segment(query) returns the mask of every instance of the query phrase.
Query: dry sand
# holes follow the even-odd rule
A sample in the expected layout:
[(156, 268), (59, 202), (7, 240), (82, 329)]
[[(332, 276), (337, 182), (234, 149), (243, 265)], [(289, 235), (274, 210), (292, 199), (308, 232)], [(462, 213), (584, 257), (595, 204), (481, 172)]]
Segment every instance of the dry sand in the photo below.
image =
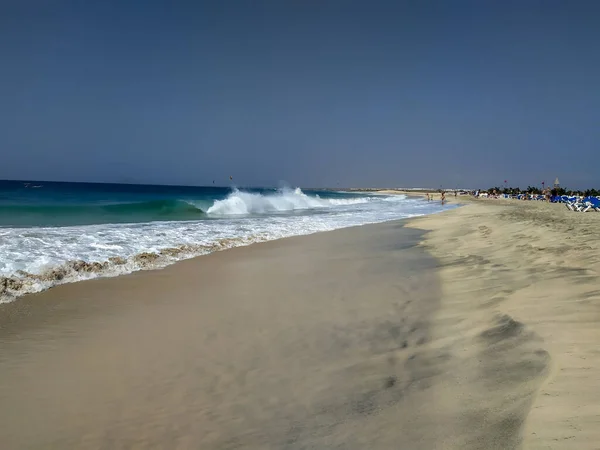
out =
[[(433, 323), (434, 339), (446, 340), (453, 354), (464, 360), (463, 370), (453, 374), (460, 393), (470, 405), (468, 414), (487, 422), (488, 417), (504, 416), (507, 424), (527, 416), (522, 432), (525, 449), (600, 449), (600, 443), (600, 245), (600, 213), (572, 213), (562, 205), (544, 203), (495, 200), (480, 200), (447, 214), (420, 218), (409, 225), (429, 231), (422, 246), (440, 260), (443, 291), (441, 306)], [(482, 382), (490, 392), (481, 399), (477, 393)], [(448, 397), (456, 396), (458, 392), (444, 393)], [(480, 431), (474, 426), (474, 435)]]
[(569, 213), (558, 205), (487, 200), (449, 212), (410, 221), (408, 228), (399, 223), (379, 224), (255, 245), (182, 262), (162, 270), (62, 286), (0, 307), (0, 449), (125, 449), (136, 448), (202, 449), (514, 449), (600, 449), (600, 308), (598, 215)]

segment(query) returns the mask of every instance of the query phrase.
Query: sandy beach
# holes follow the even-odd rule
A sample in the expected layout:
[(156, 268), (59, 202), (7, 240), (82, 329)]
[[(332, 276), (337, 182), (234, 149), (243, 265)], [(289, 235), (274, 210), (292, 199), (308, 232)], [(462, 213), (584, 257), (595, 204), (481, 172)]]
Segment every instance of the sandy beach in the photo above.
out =
[(533, 202), (490, 200), (473, 202), (452, 211), (411, 220), (358, 227), (238, 248), (185, 261), (161, 270), (59, 286), (0, 307), (0, 438), (4, 449), (38, 448), (127, 449), (135, 448), (210, 449), (305, 449), (309, 448), (380, 449), (597, 449), (600, 442), (600, 309), (598, 215), (569, 213), (564, 206)]

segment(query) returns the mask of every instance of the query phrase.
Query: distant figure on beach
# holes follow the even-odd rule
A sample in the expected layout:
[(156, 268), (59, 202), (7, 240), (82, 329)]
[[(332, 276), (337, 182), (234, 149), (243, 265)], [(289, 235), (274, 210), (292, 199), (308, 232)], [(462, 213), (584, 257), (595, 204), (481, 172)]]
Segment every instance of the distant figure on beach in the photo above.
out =
[(426, 195), (427, 199), (427, 201), (430, 201), (431, 200), (430, 195), (428, 192)]
[(457, 198), (457, 191), (455, 191), (454, 194), (455, 198)]
[(441, 199), (442, 205), (444, 204), (446, 199), (445, 198), (445, 193), (443, 190), (441, 194)]

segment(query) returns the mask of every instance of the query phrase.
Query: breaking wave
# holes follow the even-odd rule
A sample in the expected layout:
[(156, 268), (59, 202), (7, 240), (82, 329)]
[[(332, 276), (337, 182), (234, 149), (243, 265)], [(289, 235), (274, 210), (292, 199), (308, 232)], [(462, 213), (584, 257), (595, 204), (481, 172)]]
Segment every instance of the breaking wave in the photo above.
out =
[(309, 196), (303, 193), (299, 187), (293, 190), (289, 189), (284, 189), (272, 195), (264, 195), (257, 193), (244, 192), (235, 190), (226, 198), (222, 200), (217, 200), (207, 211), (208, 215), (221, 216), (229, 216), (255, 214), (267, 214), (289, 212), (299, 210), (304, 210), (365, 203), (370, 201), (370, 197), (346, 198), (334, 198), (324, 199), (317, 196)]

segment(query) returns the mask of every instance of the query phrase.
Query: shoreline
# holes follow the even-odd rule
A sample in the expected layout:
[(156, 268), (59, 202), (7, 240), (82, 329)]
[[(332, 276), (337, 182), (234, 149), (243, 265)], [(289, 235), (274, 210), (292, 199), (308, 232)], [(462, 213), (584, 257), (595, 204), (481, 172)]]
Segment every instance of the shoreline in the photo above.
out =
[[(122, 230), (113, 224), (107, 224), (104, 230), (100, 224), (89, 230), (65, 227), (14, 229), (9, 228), (3, 238), (3, 254), (8, 255), (0, 279), (0, 304), (8, 303), (31, 293), (41, 292), (59, 285), (103, 277), (114, 277), (142, 270), (163, 268), (183, 260), (205, 255), (218, 251), (298, 235), (305, 235), (349, 227), (400, 219), (415, 214), (430, 213), (440, 208), (435, 205), (427, 206), (418, 202), (406, 201), (406, 210), (393, 211), (393, 206), (387, 206), (380, 211), (376, 208), (355, 214), (353, 218), (325, 214), (318, 220), (307, 216), (290, 214), (287, 218), (288, 222), (252, 216), (246, 219), (251, 222), (234, 222), (239, 218), (235, 216), (225, 220), (223, 227), (218, 222), (188, 222), (156, 222), (137, 224), (124, 238)], [(28, 239), (36, 243), (28, 254), (33, 255), (30, 262), (25, 263), (21, 248), (30, 246)], [(140, 246), (134, 243), (146, 232), (150, 235)], [(137, 237), (130, 237), (132, 231), (138, 233)], [(63, 241), (68, 244), (58, 245)], [(83, 238), (76, 238), (82, 234)]]
[[(128, 272), (118, 273), (113, 275), (99, 276), (60, 283), (39, 291), (25, 293), (8, 301), (0, 302), (0, 322), (5, 310), (10, 309), (17, 303), (21, 301), (39, 297), (55, 290), (75, 285), (75, 286), (86, 285), (90, 283), (109, 281), (130, 277), (141, 276), (150, 276), (154, 274), (159, 274), (166, 270), (176, 270), (180, 264), (193, 263), (201, 263), (208, 257), (224, 252), (228, 253), (248, 249), (260, 248), (263, 246), (272, 244), (277, 246), (284, 241), (308, 238), (315, 236), (324, 235), (349, 230), (347, 231), (356, 230), (365, 227), (381, 225), (397, 225), (403, 227), (407, 225), (412, 218), (405, 218), (361, 225), (357, 225), (331, 230), (318, 231), (307, 234), (287, 236), (268, 240), (245, 243), (243, 245), (225, 246), (213, 246), (211, 251), (186, 258), (173, 261), (163, 266), (148, 266)], [(92, 265), (95, 263), (88, 263)]]

